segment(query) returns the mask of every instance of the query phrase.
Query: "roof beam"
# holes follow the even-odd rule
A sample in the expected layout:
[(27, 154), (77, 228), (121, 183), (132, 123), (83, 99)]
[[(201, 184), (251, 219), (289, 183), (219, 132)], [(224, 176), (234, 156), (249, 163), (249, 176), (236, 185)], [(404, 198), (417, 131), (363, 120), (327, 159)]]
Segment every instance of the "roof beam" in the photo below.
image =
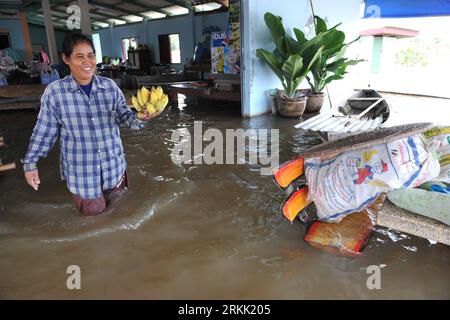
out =
[[(120, 20), (126, 22), (128, 21), (125, 19), (121, 19), (121, 18), (114, 15), (110, 15), (106, 13), (99, 13), (98, 10), (100, 9), (96, 8), (92, 10), (91, 9), (91, 13), (101, 16), (106, 19), (98, 19), (92, 18), (91, 21), (91, 26), (93, 22), (100, 22), (110, 24), (111, 22), (107, 20), (109, 19), (111, 19)], [(67, 18), (69, 15), (66, 11), (59, 9), (55, 7), (56, 8), (52, 8), (52, 11), (63, 13), (67, 14)], [(61, 6), (64, 4), (54, 4), (54, 6)], [(64, 18), (59, 18), (62, 19)]]
[[(27, 2), (22, 5), (20, 10), (23, 11), (28, 11), (26, 12), (37, 10), (42, 8), (42, 1), (40, 0), (28, 0)], [(60, 2), (59, 4), (57, 0), (49, 0), (50, 6), (57, 5), (57, 4), (62, 5)]]
[[(110, 9), (117, 11), (121, 11), (128, 14), (128, 15), (132, 15), (141, 17), (145, 19), (148, 19), (148, 17), (138, 12), (135, 12), (117, 7), (117, 8), (112, 5), (110, 7), (106, 7), (105, 4), (97, 2), (98, 1), (91, 1), (89, 2), (99, 8), (103, 8)], [(126, 0), (128, 1), (122, 3), (124, 3), (124, 4), (128, 3), (133, 4), (139, 6), (143, 8), (143, 10), (154, 11), (158, 12), (162, 14), (169, 15), (168, 13), (157, 8), (133, 1)]]
[[(94, 13), (97, 15), (104, 17), (106, 19), (101, 20), (93, 18), (92, 21), (93, 22), (103, 22), (108, 23), (110, 22), (106, 20), (108, 19), (112, 19), (123, 20), (121, 19), (117, 19), (117, 17), (113, 16), (109, 16), (104, 14), (98, 13), (94, 11), (93, 13)], [(67, 17), (59, 17), (60, 20), (62, 20), (69, 17), (69, 15), (66, 11), (58, 9), (59, 8), (52, 8), (52, 12), (64, 13), (67, 14)], [(30, 14), (31, 14), (35, 12), (31, 12)]]
[(186, 1), (172, 0), (163, 0), (165, 1), (173, 4), (174, 5), (180, 6), (190, 10), (192, 10), (193, 5), (195, 5), (196, 4), (191, 3), (195, 1), (191, 1), (188, 3), (184, 2)]

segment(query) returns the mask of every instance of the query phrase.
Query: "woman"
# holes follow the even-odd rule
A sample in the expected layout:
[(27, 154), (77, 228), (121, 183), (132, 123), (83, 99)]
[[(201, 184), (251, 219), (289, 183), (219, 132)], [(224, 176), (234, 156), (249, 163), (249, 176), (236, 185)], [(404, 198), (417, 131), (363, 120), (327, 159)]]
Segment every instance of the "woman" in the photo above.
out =
[(73, 33), (66, 36), (63, 43), (62, 60), (69, 66), (71, 74), (63, 79), (51, 83), (47, 87), (41, 99), (41, 107), (25, 158), (22, 161), (24, 165), (25, 177), (31, 187), (37, 191), (40, 183), (37, 167), (38, 158), (46, 157), (59, 136), (61, 149), (60, 162), (60, 170), (62, 179), (67, 181), (67, 186), (72, 195), (77, 208), (84, 215), (95, 215), (106, 209), (105, 197), (115, 191), (127, 187), (126, 163), (119, 129), (119, 125), (135, 129), (143, 129), (144, 123), (137, 119), (135, 113), (128, 108), (123, 94), (113, 80), (95, 75), (96, 67), (96, 59), (94, 47), (90, 38), (78, 33)]

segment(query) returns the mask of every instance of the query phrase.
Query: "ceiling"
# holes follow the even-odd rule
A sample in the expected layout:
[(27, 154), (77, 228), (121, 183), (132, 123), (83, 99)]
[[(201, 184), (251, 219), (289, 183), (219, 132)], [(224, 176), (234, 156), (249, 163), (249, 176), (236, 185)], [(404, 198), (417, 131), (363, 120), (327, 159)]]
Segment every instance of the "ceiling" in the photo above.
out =
[[(88, 0), (90, 11), (91, 26), (93, 30), (109, 27), (111, 25), (120, 25), (148, 20), (169, 18), (175, 16), (189, 13), (190, 9), (197, 13), (198, 12), (225, 10), (228, 6), (228, 0), (125, 0)], [(0, 15), (4, 17), (16, 15), (19, 11), (26, 12), (28, 23), (40, 25), (44, 26), (44, 17), (41, 4), (41, 0), (2, 0), (0, 3)], [(66, 23), (67, 19), (74, 13), (71, 12), (67, 13), (67, 8), (72, 5), (78, 5), (78, 1), (70, 0), (49, 0), (52, 12), (53, 27), (57, 29), (67, 30)]]

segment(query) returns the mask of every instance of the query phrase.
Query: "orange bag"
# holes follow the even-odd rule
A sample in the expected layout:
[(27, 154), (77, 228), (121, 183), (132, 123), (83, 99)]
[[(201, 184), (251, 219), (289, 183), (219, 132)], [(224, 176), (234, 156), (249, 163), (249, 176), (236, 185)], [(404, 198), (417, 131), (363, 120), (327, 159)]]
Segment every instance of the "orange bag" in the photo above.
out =
[(376, 220), (376, 215), (379, 211), (386, 197), (386, 194), (381, 194), (372, 205), (362, 211), (351, 214), (343, 218), (340, 223), (329, 223), (320, 221), (316, 221), (310, 228), (305, 238), (308, 243), (314, 247), (319, 248), (327, 252), (347, 256), (354, 256), (359, 255), (369, 238)]

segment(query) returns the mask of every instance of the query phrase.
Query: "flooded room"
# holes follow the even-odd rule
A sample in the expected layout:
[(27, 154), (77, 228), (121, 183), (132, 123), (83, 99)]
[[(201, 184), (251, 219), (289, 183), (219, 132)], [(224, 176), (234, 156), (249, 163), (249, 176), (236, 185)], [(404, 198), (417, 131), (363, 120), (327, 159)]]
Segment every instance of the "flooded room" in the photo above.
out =
[[(441, 1), (329, 0), (88, 0), (16, 0), (0, 2), (0, 300), (183, 300), (222, 301), (269, 300), (274, 304), (281, 300), (407, 300), (450, 299), (450, 93), (446, 76), (450, 71), (450, 3)], [(255, 313), (261, 315), (270, 310), (256, 308)], [(187, 308), (174, 312), (190, 314)]]

